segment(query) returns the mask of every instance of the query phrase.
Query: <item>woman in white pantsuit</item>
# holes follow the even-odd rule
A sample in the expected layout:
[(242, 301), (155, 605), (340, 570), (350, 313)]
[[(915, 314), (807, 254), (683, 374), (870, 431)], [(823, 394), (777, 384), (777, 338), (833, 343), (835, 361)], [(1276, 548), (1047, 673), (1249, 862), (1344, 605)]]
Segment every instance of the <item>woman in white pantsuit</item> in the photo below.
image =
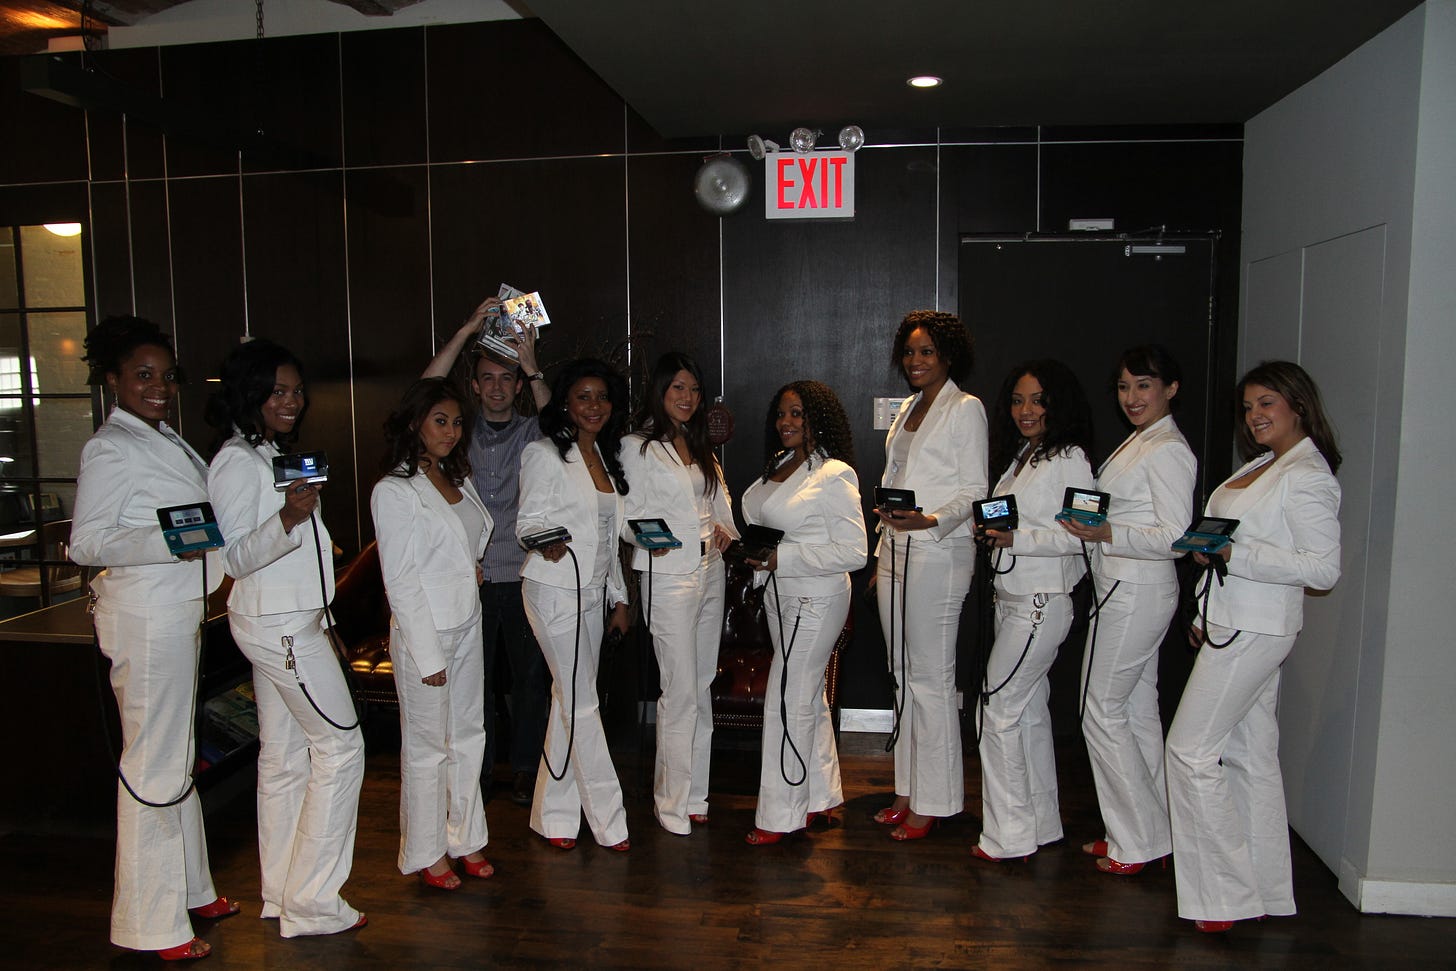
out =
[(166, 961), (206, 957), (211, 946), (194, 935), (188, 915), (217, 919), (238, 913), (238, 906), (215, 892), (209, 870), (200, 801), (191, 785), (200, 639), (205, 593), (217, 587), (222, 575), (220, 558), (198, 552), (172, 556), (156, 517), (159, 508), (207, 501), (205, 462), (165, 423), (180, 381), (171, 341), (154, 323), (134, 317), (110, 317), (85, 338), (91, 384), (104, 384), (117, 406), (82, 450), (69, 553), (77, 564), (107, 568), (92, 581), (96, 635), (107, 659), (123, 732), (117, 804), (117, 839), (111, 941), (124, 948), (155, 951)]
[(1342, 460), (1315, 383), (1296, 363), (1277, 361), (1257, 365), (1238, 385), (1244, 420), (1237, 433), (1241, 453), (1248, 460), (1208, 499), (1208, 515), (1239, 520), (1233, 543), (1210, 555), (1194, 554), (1200, 565), (1221, 557), (1228, 576), (1204, 575), (1202, 607), (1191, 638), (1200, 649), (1167, 738), (1167, 771), (1179, 914), (1207, 933), (1227, 931), (1236, 920), (1294, 914), (1287, 817), (1278, 754), (1277, 706), (1281, 666), (1302, 626), (1304, 589), (1329, 590), (1340, 577), (1340, 488), (1333, 475)]
[(258, 339), (234, 348), (223, 362), (221, 387), (208, 403), (207, 419), (225, 438), (209, 469), (208, 493), (226, 542), (224, 557), (227, 573), (236, 580), (229, 597), (229, 618), (234, 640), (253, 666), (260, 735), (257, 806), (263, 918), (277, 918), (282, 937), (328, 934), (364, 927), (368, 919), (339, 896), (351, 870), (365, 747), (345, 678), (325, 631), (325, 609), (333, 594), (332, 540), (318, 512), (318, 487), (303, 481), (284, 491), (276, 490), (272, 459), (295, 444), (307, 405), (301, 364), (290, 352), (269, 340)]
[[(708, 821), (708, 788), (713, 723), (710, 685), (715, 677), (724, 606), (724, 568), (720, 553), (737, 536), (725, 484), (710, 442), (703, 408), (702, 373), (695, 361), (683, 353), (668, 352), (654, 365), (640, 419), (641, 431), (623, 440), (621, 461), (630, 489), (624, 500), (627, 519), (663, 519), (682, 547), (652, 552), (638, 547), (633, 555), (660, 675), (661, 694), (657, 702), (654, 815), (666, 831), (682, 836)], [(622, 536), (632, 541), (630, 528)]]
[(770, 636), (775, 649), (765, 694), (760, 786), (754, 827), (745, 838), (750, 845), (773, 844), (841, 805), (843, 797), (831, 715), (826, 701), (825, 670), (850, 608), (851, 587), (848, 572), (865, 566), (867, 544), (849, 423), (834, 392), (818, 381), (795, 381), (774, 394), (765, 426), (766, 469), (741, 498), (745, 521), (783, 531), (784, 537), (766, 562), (747, 561), (757, 570), (756, 581), (770, 584), (765, 594)]
[(961, 321), (952, 314), (923, 310), (906, 315), (895, 336), (891, 360), (915, 394), (903, 404), (887, 436), (883, 486), (914, 490), (919, 510), (878, 511), (880, 534), (875, 578), (879, 612), (896, 686), (895, 796), (892, 803), (875, 813), (876, 822), (893, 826), (892, 838), (919, 839), (928, 834), (934, 819), (958, 814), (965, 804), (962, 752), (956, 685), (956, 646), (960, 617), (976, 563), (971, 521), (972, 504), (987, 494), (987, 427), (982, 403), (956, 386), (972, 368), (971, 340)]
[(456, 857), (471, 877), (488, 878), (495, 871), (481, 850), (489, 842), (480, 784), (485, 741), (479, 563), (493, 525), (468, 476), (469, 406), (462, 392), (446, 379), (428, 378), (413, 383), (386, 422), (386, 473), (373, 488), (371, 507), (386, 592), (391, 609), (391, 654), (401, 719), (401, 843), (397, 863), (402, 873), (418, 872), (426, 885), (444, 890), (457, 890), (461, 884), (450, 863)]
[(1116, 384), (1119, 406), (1134, 430), (1098, 471), (1097, 489), (1111, 495), (1107, 521), (1094, 527), (1068, 520), (1061, 523), (1068, 532), (1090, 545), (1096, 607), (1090, 626), (1083, 668), (1084, 730), (1106, 836), (1082, 845), (1101, 871), (1130, 877), (1171, 851), (1163, 767), (1163, 736), (1157, 689), (1159, 650), (1177, 606), (1176, 552), (1170, 548), (1191, 521), (1197, 462), (1170, 413), (1182, 376), (1176, 360), (1161, 346), (1149, 345), (1125, 350), (1118, 363)]
[(571, 538), (529, 551), (521, 570), (525, 611), (553, 676), (552, 703), (544, 749), (530, 815), (530, 827), (559, 849), (575, 847), (583, 813), (598, 844), (623, 853), (630, 849), (622, 792), (607, 745), (596, 690), (600, 650), (605, 626), (621, 635), (628, 628), (627, 599), (618, 549), (628, 487), (618, 456), (628, 394), (626, 383), (610, 366), (593, 358), (569, 362), (554, 381), (551, 400), (539, 417), (544, 438), (527, 446), (522, 452), (517, 537), (523, 539), (550, 528), (565, 527)]
[(984, 529), (981, 540), (998, 551), (994, 563), (996, 639), (989, 654), (982, 697), (983, 717), (979, 747), (982, 770), (982, 833), (971, 855), (989, 862), (1025, 858), (1042, 846), (1063, 838), (1049, 709), (1049, 671), (1074, 619), (1070, 592), (1085, 572), (1077, 541), (1056, 524), (1067, 487), (1089, 489), (1093, 481), (1087, 454), (1093, 429), (1086, 397), (1076, 377), (1060, 362), (1044, 359), (1016, 366), (1009, 374), (992, 408), (992, 468), (1005, 468), (991, 495), (1015, 497), (1020, 519), (1016, 530)]

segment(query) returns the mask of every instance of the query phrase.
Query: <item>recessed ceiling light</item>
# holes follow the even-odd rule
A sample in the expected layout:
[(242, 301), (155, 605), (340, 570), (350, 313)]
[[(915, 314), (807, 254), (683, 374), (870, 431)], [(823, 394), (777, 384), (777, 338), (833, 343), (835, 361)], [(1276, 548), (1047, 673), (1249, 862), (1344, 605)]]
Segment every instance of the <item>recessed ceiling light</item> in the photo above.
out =
[(931, 88), (936, 87), (942, 84), (942, 78), (928, 75), (910, 77), (907, 82), (910, 86), (918, 88)]

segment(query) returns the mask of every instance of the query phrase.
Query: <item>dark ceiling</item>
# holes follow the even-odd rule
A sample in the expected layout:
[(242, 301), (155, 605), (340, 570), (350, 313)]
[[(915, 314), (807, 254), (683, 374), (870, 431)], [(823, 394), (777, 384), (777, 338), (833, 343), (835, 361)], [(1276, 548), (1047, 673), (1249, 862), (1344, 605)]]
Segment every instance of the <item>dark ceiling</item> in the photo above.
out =
[[(1243, 122), (1307, 81), (1419, 4), (1417, 0), (1024, 0), (909, 0), (900, 4), (851, 0), (530, 0), (528, 7), (661, 134), (670, 137), (757, 131), (782, 142), (797, 124), (833, 130), (851, 121), (869, 130), (873, 139), (899, 129), (1039, 124), (1110, 125)], [(78, 24), (80, 3), (67, 0), (0, 0), (0, 54), (44, 50), (45, 37), (62, 32), (65, 17)], [(111, 0), (93, 4), (103, 23), (129, 24), (174, 5), (176, 0)], [(390, 14), (418, 0), (335, 0), (387, 23)], [(945, 78), (942, 88), (920, 92), (905, 85), (909, 75), (929, 73)]]

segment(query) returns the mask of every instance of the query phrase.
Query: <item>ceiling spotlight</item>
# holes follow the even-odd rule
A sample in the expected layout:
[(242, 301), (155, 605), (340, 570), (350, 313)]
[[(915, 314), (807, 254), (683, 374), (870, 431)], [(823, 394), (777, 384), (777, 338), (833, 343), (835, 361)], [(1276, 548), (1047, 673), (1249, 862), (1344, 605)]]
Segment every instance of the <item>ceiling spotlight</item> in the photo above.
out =
[(814, 151), (816, 143), (822, 132), (816, 129), (812, 130), (805, 127), (798, 127), (791, 132), (790, 143), (794, 151), (800, 153), (809, 153)]
[(748, 171), (740, 161), (726, 152), (706, 159), (694, 179), (694, 191), (699, 204), (706, 210), (717, 215), (727, 215), (737, 210), (746, 202), (750, 186)]
[(858, 125), (850, 125), (841, 129), (838, 136), (838, 143), (844, 151), (853, 153), (863, 146), (865, 139), (864, 131)]
[(907, 82), (910, 86), (917, 88), (933, 88), (939, 86), (943, 83), (941, 77), (926, 75), (922, 75), (909, 78)]
[(762, 160), (767, 154), (780, 151), (780, 146), (775, 142), (764, 139), (756, 133), (748, 137), (747, 143), (750, 154), (754, 160)]

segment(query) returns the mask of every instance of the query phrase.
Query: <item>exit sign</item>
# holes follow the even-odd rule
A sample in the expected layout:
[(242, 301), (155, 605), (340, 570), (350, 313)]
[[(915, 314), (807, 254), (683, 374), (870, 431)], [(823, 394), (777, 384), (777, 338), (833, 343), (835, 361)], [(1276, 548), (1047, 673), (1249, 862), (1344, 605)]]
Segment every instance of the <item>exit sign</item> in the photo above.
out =
[(848, 219), (854, 217), (854, 154), (840, 151), (815, 151), (808, 153), (772, 152), (765, 157), (765, 214), (767, 219)]

